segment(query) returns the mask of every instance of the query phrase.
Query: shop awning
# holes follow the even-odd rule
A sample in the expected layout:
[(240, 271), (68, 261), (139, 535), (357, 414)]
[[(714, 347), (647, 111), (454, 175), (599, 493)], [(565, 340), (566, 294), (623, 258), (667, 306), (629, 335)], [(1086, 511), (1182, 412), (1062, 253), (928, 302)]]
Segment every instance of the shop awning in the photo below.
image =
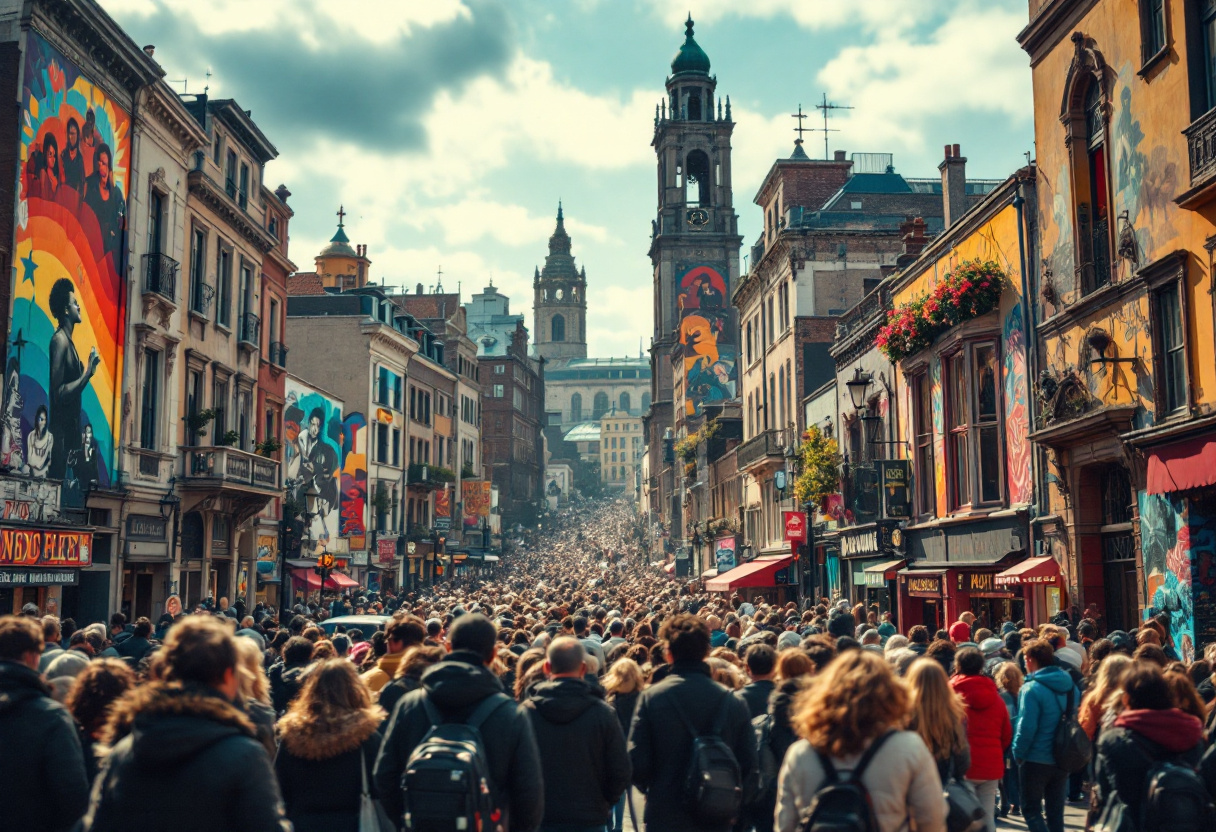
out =
[(1060, 580), (1061, 574), (1058, 562), (1051, 556), (1041, 556), (1028, 559), (996, 575), (993, 582), (999, 586), (1030, 584), (1056, 584)]
[(744, 587), (761, 587), (776, 586), (776, 573), (794, 561), (792, 554), (780, 557), (759, 559), (736, 567), (706, 582), (705, 589), (711, 592), (723, 592)]
[(864, 569), (866, 587), (884, 587), (885, 582), (896, 578), (897, 570), (906, 563), (904, 559), (899, 559), (876, 564)]
[(1147, 493), (1157, 495), (1197, 488), (1216, 484), (1216, 438), (1202, 437), (1150, 450), (1147, 454)]
[[(332, 571), (325, 581), (325, 589), (340, 590), (357, 588), (361, 585), (344, 573)], [(317, 590), (321, 588), (321, 581), (319, 576), (314, 573), (311, 567), (306, 569), (292, 569), (292, 578), (299, 583), (305, 584), (308, 590)]]
[(708, 580), (716, 577), (720, 572), (716, 569), (709, 569), (702, 573), (700, 577), (703, 580)]

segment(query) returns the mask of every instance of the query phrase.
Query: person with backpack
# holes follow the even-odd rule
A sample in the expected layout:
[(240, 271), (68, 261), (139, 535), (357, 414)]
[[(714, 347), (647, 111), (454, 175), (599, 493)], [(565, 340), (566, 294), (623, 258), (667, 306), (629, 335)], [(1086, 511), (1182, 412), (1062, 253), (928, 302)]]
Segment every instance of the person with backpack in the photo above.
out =
[(424, 826), (430, 819), (445, 820), (454, 831), (458, 820), (465, 817), (468, 830), (478, 826), (465, 812), (478, 812), (485, 829), (526, 832), (539, 826), (543, 815), (543, 780), (540, 760), (528, 712), (515, 704), (488, 666), (496, 654), (497, 632), (494, 624), (481, 614), (465, 613), (454, 620), (447, 634), (447, 657), (422, 673), (420, 689), (408, 693), (395, 705), (374, 770), (374, 782), (385, 810), (393, 819), (403, 819), (408, 810), (414, 822), (405, 828), (442, 828)]
[(667, 644), (664, 654), (670, 669), (664, 679), (641, 693), (627, 743), (635, 785), (647, 795), (644, 820), (646, 829), (664, 832), (727, 832), (737, 821), (744, 797), (743, 788), (753, 775), (756, 755), (755, 740), (746, 704), (712, 679), (706, 659), (710, 649), (710, 630), (703, 620), (692, 614), (678, 613), (665, 621), (659, 635)]
[(588, 655), (585, 646), (575, 637), (562, 636), (548, 646), (545, 667), (547, 680), (536, 685), (523, 707), (531, 713), (531, 722), (541, 756), (544, 781), (561, 787), (549, 788), (540, 832), (602, 832), (610, 819), (613, 808), (629, 784), (630, 768), (623, 734), (614, 709), (595, 694), (586, 679)]
[(778, 776), (775, 821), (776, 832), (796, 832), (800, 830), (849, 829), (858, 832), (899, 832), (913, 825), (918, 832), (943, 832), (946, 828), (946, 803), (936, 763), (919, 734), (901, 728), (909, 713), (909, 693), (883, 658), (868, 651), (850, 650), (837, 657), (822, 671), (811, 688), (797, 699), (793, 720), (801, 739), (789, 747)]
[(1163, 830), (1174, 832), (1208, 832), (1216, 822), (1211, 806), (1211, 797), (1196, 770), (1204, 751), (1203, 726), (1198, 718), (1175, 707), (1168, 683), (1159, 669), (1150, 663), (1138, 663), (1127, 672), (1123, 680), (1124, 709), (1111, 728), (1102, 733), (1097, 749), (1096, 770), (1096, 801), (1104, 817), (1114, 801), (1120, 801), (1133, 827), (1144, 832)]
[(1043, 639), (1032, 639), (1023, 644), (1021, 653), (1028, 671), (1019, 693), (1018, 717), (1013, 739), (1013, 757), (1019, 768), (1022, 813), (1029, 832), (1064, 832), (1064, 808), (1069, 775), (1058, 763), (1055, 752), (1055, 740), (1064, 713), (1075, 713), (1079, 706), (1080, 694), (1068, 673), (1054, 662), (1054, 651), (1050, 643)]
[(734, 694), (747, 704), (752, 719), (767, 713), (769, 699), (775, 687), (774, 677), (777, 651), (770, 645), (760, 642), (749, 646), (744, 655), (748, 675), (751, 681)]

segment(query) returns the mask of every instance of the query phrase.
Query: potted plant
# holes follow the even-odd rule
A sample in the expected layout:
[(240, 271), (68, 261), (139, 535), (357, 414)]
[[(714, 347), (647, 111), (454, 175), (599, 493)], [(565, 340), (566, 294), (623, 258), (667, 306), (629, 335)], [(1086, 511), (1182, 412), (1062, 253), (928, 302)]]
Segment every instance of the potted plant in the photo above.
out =
[(234, 430), (228, 430), (223, 434), (218, 443), (218, 445), (231, 447), (236, 446), (240, 440), (240, 435), (238, 431)]
[(254, 448), (256, 452), (264, 456), (270, 457), (281, 449), (282, 445), (275, 437), (270, 436), (255, 444)]
[(187, 426), (188, 431), (194, 436), (198, 437), (205, 436), (207, 427), (214, 419), (216, 415), (215, 411), (211, 409), (206, 409), (202, 410), (198, 410), (187, 413), (183, 418)]
[(811, 426), (803, 435), (803, 441), (798, 452), (801, 462), (801, 469), (795, 481), (795, 495), (799, 502), (819, 503), (827, 496), (839, 491), (839, 468), (843, 460), (836, 441), (825, 433), (817, 426)]

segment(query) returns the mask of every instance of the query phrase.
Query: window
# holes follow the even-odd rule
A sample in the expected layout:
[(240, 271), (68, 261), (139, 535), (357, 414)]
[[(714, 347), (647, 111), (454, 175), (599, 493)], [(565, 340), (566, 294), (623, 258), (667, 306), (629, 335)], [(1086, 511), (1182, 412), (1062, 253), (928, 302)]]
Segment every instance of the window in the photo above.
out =
[(631, 398), (629, 393), (624, 392), (619, 395), (619, 409), (627, 413), (631, 411)]
[(934, 455), (932, 411), (932, 388), (927, 374), (923, 373), (912, 381), (914, 401), (915, 467), (917, 510), (919, 516), (932, 516), (936, 514), (936, 472)]
[(570, 418), (571, 422), (578, 422), (582, 421), (583, 414), (582, 409), (582, 397), (580, 393), (575, 393), (571, 396), (570, 407)]
[(402, 404), (402, 388), (403, 382), (401, 376), (384, 367), (378, 367), (375, 397), (376, 403), (400, 411)]
[(159, 351), (148, 349), (144, 355), (144, 370), (141, 396), (140, 447), (154, 451), (157, 447), (157, 429), (160, 394), (160, 367), (161, 355)]
[(516, 410), (524, 411), (524, 403), (522, 390), (516, 386), (513, 390), (513, 405)]
[(1001, 450), (997, 351), (994, 343), (969, 344), (945, 361), (946, 397), (948, 490), (951, 510), (978, 505), (999, 503), (1002, 499), (1003, 465)]
[(221, 244), (217, 252), (217, 323), (224, 326), (229, 326), (231, 317), (231, 279), (233, 252)]
[(222, 380), (217, 377), (213, 382), (213, 409), (215, 416), (211, 426), (213, 442), (214, 445), (223, 437), (227, 429), (226, 417), (229, 399), (229, 389), (227, 379)]
[(392, 450), (391, 459), (394, 466), (400, 465), (401, 461), (401, 430), (393, 428), (391, 432), (392, 436)]
[(504, 385), (500, 384), (494, 384), (492, 390), (491, 397), (496, 398), (501, 398), (505, 397), (505, 389)]
[(207, 310), (205, 271), (207, 234), (203, 229), (194, 228), (192, 233), (191, 256), (191, 277), (192, 281), (191, 310), (204, 315)]
[(559, 314), (555, 314), (551, 320), (551, 341), (556, 342), (564, 342), (566, 337), (565, 330), (565, 321), (563, 316)]
[[(189, 370), (187, 385), (187, 412), (194, 415), (203, 409), (203, 378), (202, 373), (196, 370)], [(198, 444), (199, 437), (194, 431), (187, 431), (187, 443), (192, 446)]]
[(505, 374), (505, 364), (496, 364), (494, 367), (494, 374)]
[(376, 462), (383, 464), (388, 464), (389, 458), (389, 425), (382, 423), (377, 423), (376, 442)]
[[(707, 207), (711, 204), (710, 195), (710, 182), (709, 159), (703, 150), (694, 150), (687, 157), (687, 172), (685, 188), (685, 199), (688, 206), (693, 207)], [(690, 108), (695, 105), (699, 110), (699, 98), (694, 96), (690, 101)]]
[(237, 154), (230, 149), (227, 153), (226, 164), (226, 180), (225, 185), (228, 196), (234, 199), (237, 197)]
[(213, 142), (213, 161), (217, 166), (220, 164), (222, 151), (222, 138), (217, 132), (214, 137)]
[(1159, 360), (1160, 376), (1163, 381), (1160, 394), (1160, 403), (1166, 417), (1186, 409), (1188, 403), (1187, 374), (1182, 309), (1180, 299), (1180, 284), (1176, 282), (1156, 292), (1156, 327), (1159, 339), (1161, 356)]
[(162, 253), (164, 217), (164, 208), (165, 196), (158, 191), (154, 190), (150, 191), (149, 206), (148, 253), (153, 254)]
[(250, 429), (251, 425), (250, 414), (250, 393), (242, 390), (237, 393), (237, 429), (239, 437), (238, 447), (244, 450), (250, 449)]
[(1163, 50), (1167, 46), (1166, 35), (1166, 19), (1165, 0), (1140, 0), (1139, 7), (1142, 43), (1141, 54), (1141, 63), (1146, 64)]
[(238, 185), (238, 193), (237, 197), (238, 203), (243, 210), (247, 207), (247, 199), (249, 187), (249, 166), (243, 162), (240, 165), (240, 169)]
[(242, 335), (244, 340), (256, 343), (256, 333), (245, 331), (246, 324), (245, 315), (251, 313), (253, 306), (254, 281), (252, 274), (252, 267), (242, 259), (240, 270), (239, 292), (237, 300), (239, 313), (241, 317)]
[(1202, 50), (1195, 50), (1202, 53), (1203, 66), (1195, 68), (1202, 87), (1202, 95), (1196, 96), (1193, 101), (1197, 99), (1201, 106), (1192, 108), (1192, 121), (1216, 106), (1216, 0), (1202, 0), (1198, 3), (1202, 44)]
[(779, 404), (778, 408), (779, 418), (778, 427), (785, 425), (787, 420), (786, 405), (786, 395), (785, 370), (784, 366), (780, 366), (778, 373), (778, 390)]
[(598, 421), (609, 409), (609, 400), (607, 394), (603, 392), (599, 392), (594, 395), (593, 404), (592, 420)]

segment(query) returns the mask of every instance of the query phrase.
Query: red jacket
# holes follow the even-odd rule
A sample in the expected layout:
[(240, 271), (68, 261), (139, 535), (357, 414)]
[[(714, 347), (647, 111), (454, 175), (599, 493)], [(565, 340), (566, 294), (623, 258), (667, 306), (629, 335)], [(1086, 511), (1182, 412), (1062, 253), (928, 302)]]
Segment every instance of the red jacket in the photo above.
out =
[(1013, 731), (1009, 714), (993, 680), (985, 676), (966, 676), (956, 675), (950, 679), (951, 686), (961, 698), (966, 708), (966, 732), (971, 754), (971, 765), (966, 775), (969, 780), (984, 781), (1001, 779), (1004, 774), (1004, 752), (1012, 743)]

